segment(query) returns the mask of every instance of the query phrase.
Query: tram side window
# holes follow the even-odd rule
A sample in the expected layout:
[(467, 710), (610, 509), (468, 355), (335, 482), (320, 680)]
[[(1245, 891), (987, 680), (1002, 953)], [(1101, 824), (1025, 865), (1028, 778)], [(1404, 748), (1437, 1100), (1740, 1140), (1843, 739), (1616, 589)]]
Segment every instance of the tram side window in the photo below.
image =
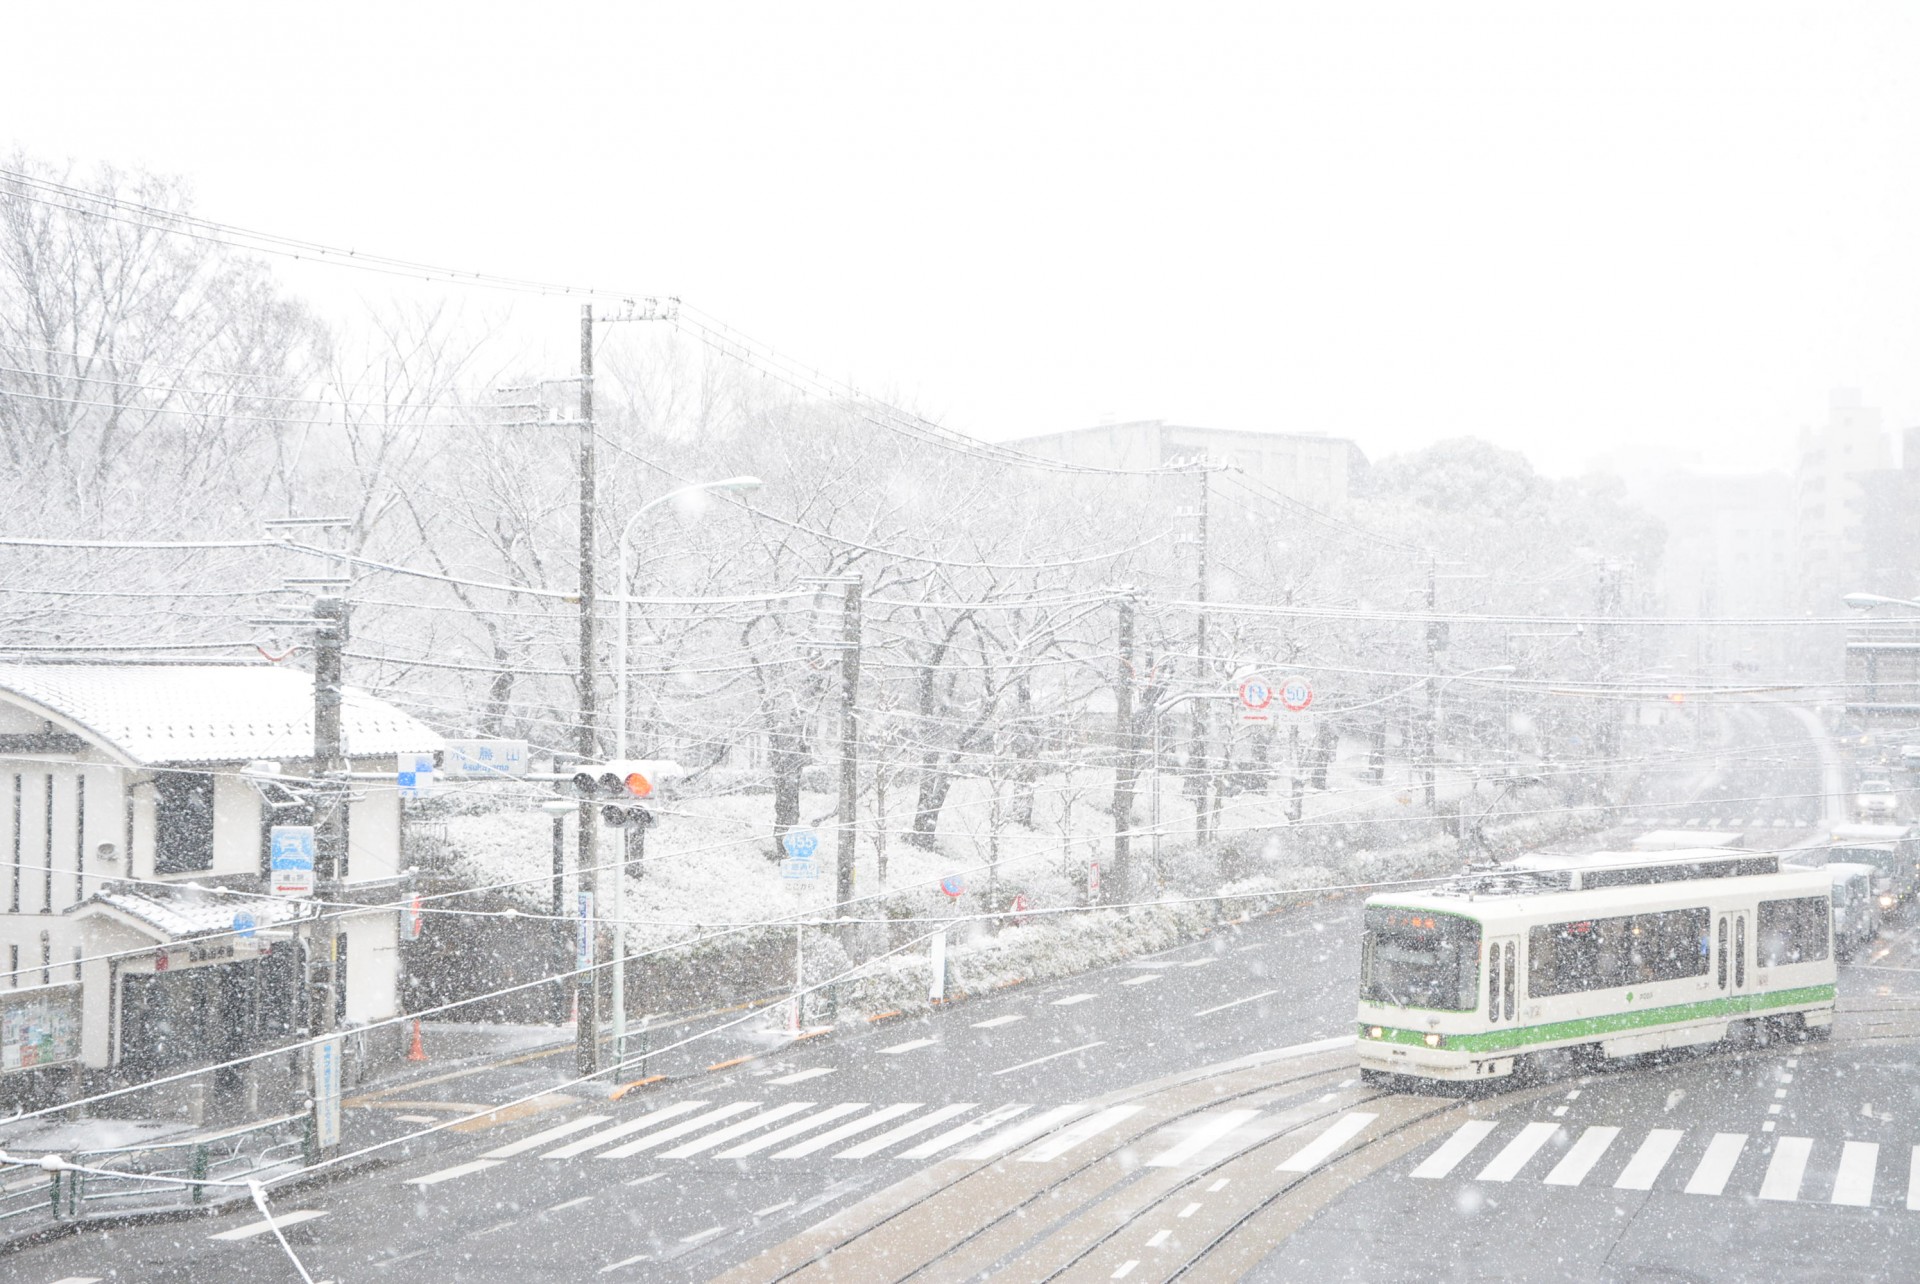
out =
[(1828, 956), (1831, 910), (1827, 898), (1811, 897), (1760, 902), (1757, 920), (1758, 963), (1762, 967), (1823, 960)]
[(1709, 911), (1702, 907), (1637, 915), (1579, 920), (1533, 927), (1529, 933), (1529, 994), (1538, 998), (1705, 975), (1709, 967), (1708, 948)]

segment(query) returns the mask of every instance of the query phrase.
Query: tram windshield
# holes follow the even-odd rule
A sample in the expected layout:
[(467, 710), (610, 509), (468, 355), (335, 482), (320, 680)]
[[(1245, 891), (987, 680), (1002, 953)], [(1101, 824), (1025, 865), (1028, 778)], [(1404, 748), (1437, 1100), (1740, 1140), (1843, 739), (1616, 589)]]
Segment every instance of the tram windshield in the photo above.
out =
[(1401, 1007), (1459, 1011), (1477, 1008), (1480, 925), (1470, 920), (1437, 912), (1389, 907), (1370, 907), (1365, 912), (1361, 987), (1363, 1000)]

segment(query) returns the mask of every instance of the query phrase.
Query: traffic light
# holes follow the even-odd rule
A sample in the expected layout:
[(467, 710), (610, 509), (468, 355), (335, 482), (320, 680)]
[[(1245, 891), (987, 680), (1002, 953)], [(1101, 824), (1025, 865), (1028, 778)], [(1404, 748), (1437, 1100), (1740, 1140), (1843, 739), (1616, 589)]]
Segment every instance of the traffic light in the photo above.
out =
[(576, 795), (584, 799), (597, 799), (603, 802), (601, 813), (603, 822), (613, 827), (650, 825), (654, 819), (651, 811), (639, 805), (640, 801), (653, 795), (658, 782), (669, 776), (683, 774), (677, 763), (664, 760), (623, 760), (599, 764), (582, 764), (575, 769), (572, 780)]

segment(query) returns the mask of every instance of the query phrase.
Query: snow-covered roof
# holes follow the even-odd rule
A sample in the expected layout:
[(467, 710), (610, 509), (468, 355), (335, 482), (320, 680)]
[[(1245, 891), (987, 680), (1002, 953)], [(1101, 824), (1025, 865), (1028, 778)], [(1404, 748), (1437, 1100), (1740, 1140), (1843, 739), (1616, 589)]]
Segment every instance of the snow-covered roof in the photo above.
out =
[[(31, 665), (0, 665), (0, 699), (28, 705), (83, 736), (104, 742), (137, 765), (226, 762), (310, 757), (313, 747), (313, 688), (311, 674), (265, 665)], [(346, 753), (355, 757), (434, 751), (442, 747), (442, 737), (410, 715), (366, 693), (346, 688), (341, 716)]]
[(162, 939), (175, 940), (233, 930), (235, 914), (245, 912), (258, 928), (272, 927), (313, 917), (316, 908), (313, 901), (230, 894), (198, 887), (148, 887), (140, 891), (122, 890), (102, 891), (67, 912), (80, 914), (98, 906), (122, 912), (156, 931)]

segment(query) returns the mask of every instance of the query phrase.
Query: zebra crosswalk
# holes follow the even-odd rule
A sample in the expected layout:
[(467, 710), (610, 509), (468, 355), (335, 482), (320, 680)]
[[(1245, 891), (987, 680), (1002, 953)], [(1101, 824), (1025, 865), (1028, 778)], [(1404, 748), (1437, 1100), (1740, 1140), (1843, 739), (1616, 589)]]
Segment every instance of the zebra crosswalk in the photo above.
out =
[[(1508, 1183), (1536, 1180), (1545, 1186), (1594, 1186), (1626, 1191), (1671, 1191), (1698, 1196), (1740, 1195), (1774, 1202), (1821, 1202), (1839, 1206), (1920, 1209), (1920, 1147), (1852, 1139), (1828, 1140), (1800, 1136), (1701, 1131), (1693, 1136), (1681, 1129), (1653, 1128), (1637, 1133), (1616, 1125), (1579, 1126), (1532, 1120), (1510, 1130), (1505, 1122), (1481, 1119), (1465, 1121), (1414, 1164), (1406, 1176), (1421, 1182), (1449, 1178)], [(1904, 1160), (1907, 1180), (1899, 1182), (1892, 1171)]]

